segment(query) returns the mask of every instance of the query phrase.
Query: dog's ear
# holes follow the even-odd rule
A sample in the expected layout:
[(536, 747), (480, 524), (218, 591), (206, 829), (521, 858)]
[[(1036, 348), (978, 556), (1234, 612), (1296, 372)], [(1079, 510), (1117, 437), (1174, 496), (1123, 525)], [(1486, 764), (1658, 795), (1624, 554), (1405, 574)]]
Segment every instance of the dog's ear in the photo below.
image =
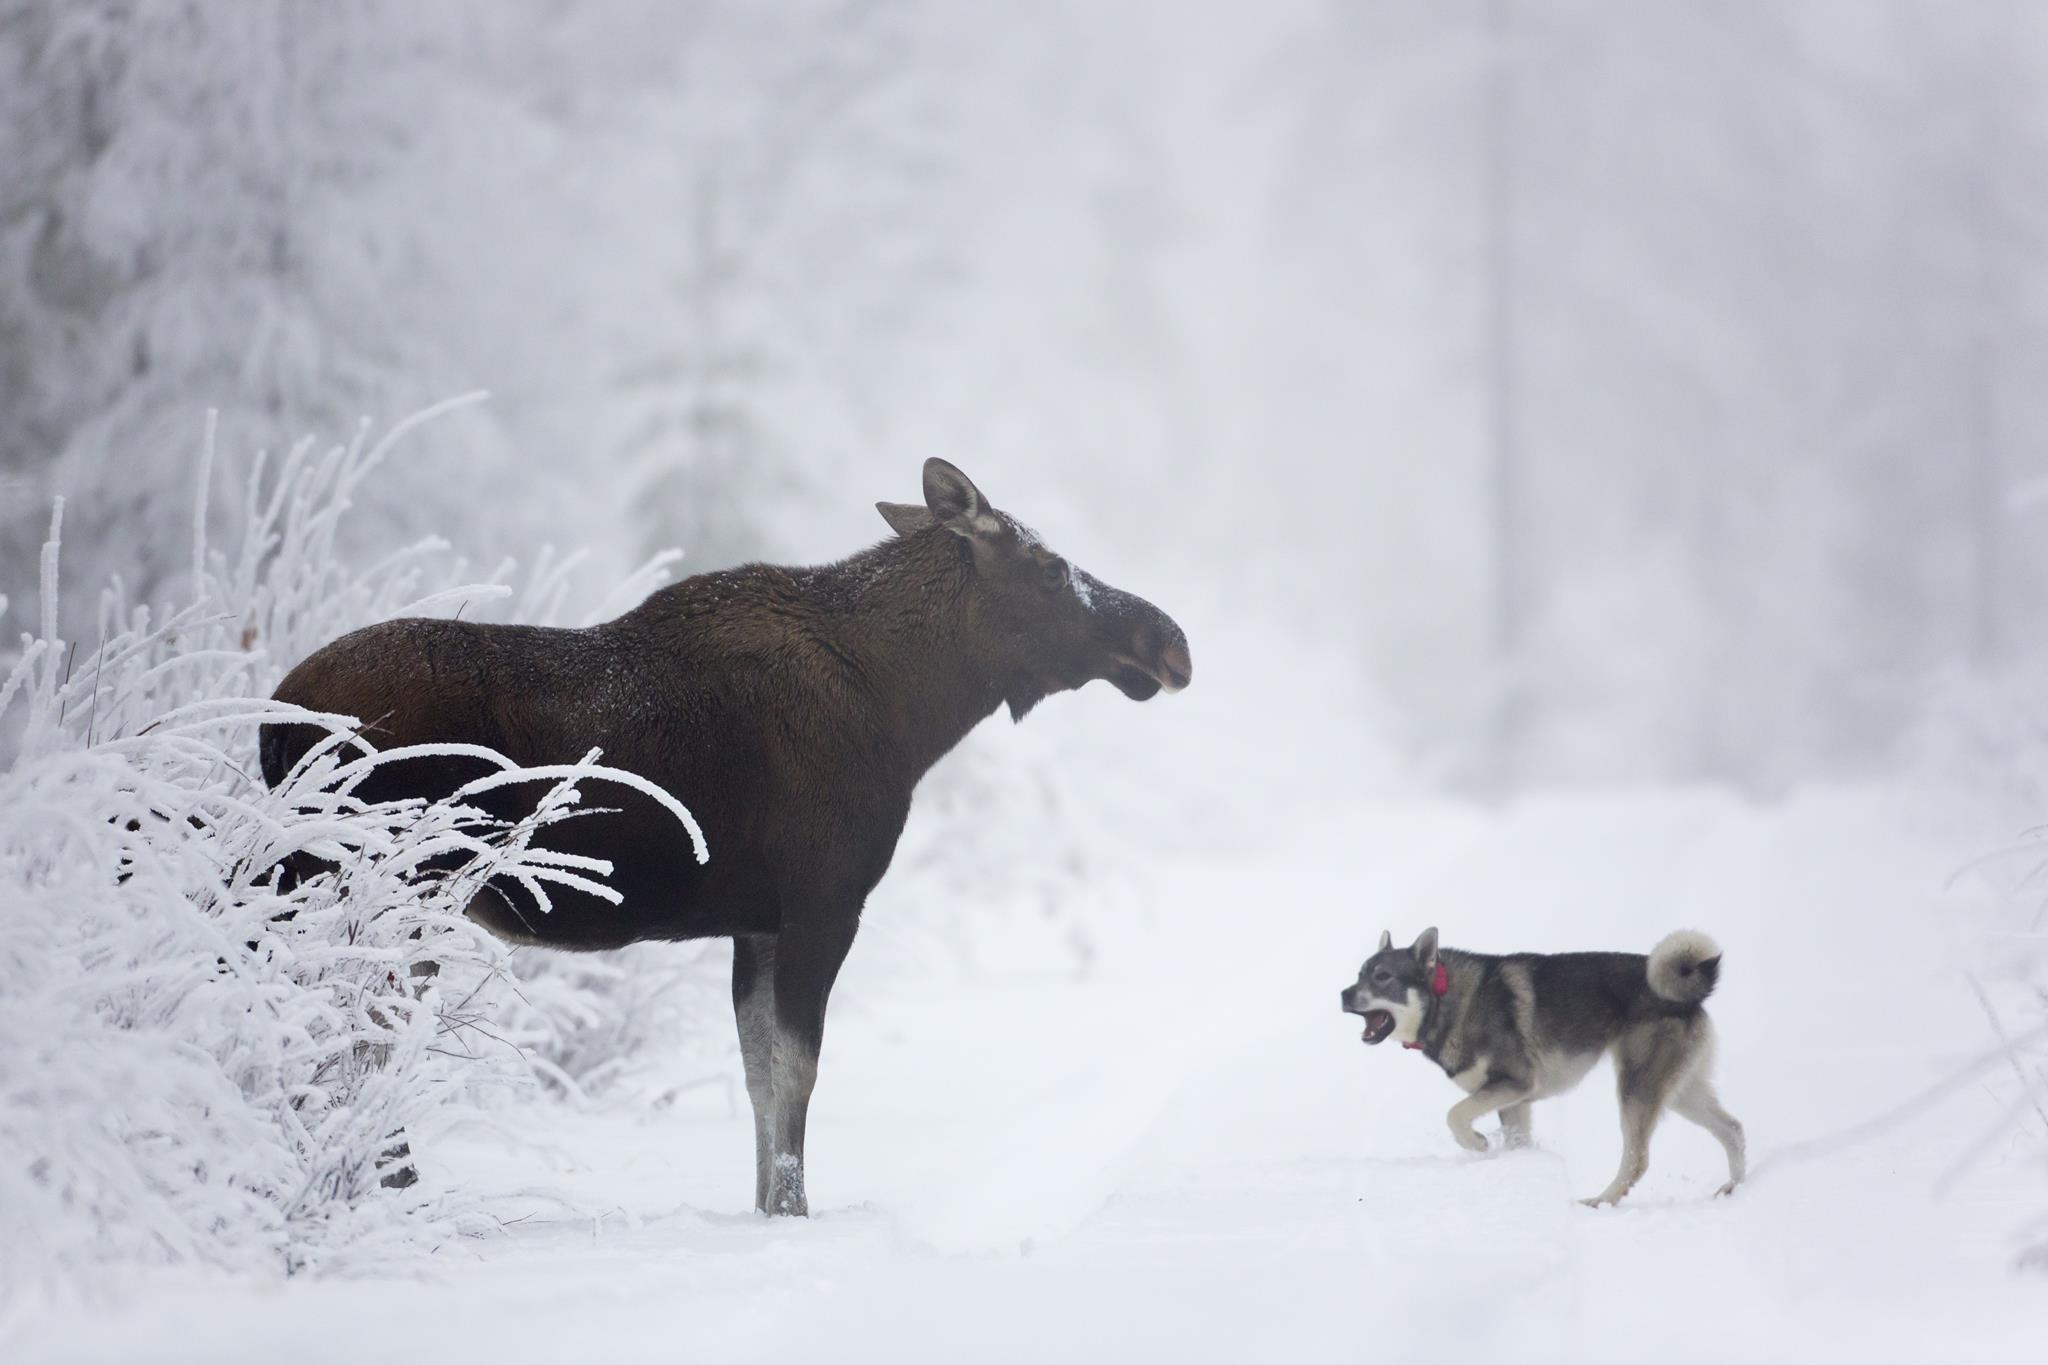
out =
[(1433, 965), (1438, 955), (1438, 930), (1433, 926), (1424, 930), (1412, 946), (1411, 951), (1416, 961), (1425, 967)]
[(1376, 952), (1384, 952), (1389, 950), (1392, 946), (1391, 932), (1383, 930)]

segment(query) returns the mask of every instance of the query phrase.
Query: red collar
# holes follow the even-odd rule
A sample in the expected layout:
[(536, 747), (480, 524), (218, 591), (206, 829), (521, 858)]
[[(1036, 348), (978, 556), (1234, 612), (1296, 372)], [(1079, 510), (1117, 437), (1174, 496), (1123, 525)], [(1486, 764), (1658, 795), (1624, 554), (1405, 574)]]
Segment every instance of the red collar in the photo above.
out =
[[(1431, 981), (1432, 996), (1442, 998), (1448, 991), (1448, 974), (1445, 966), (1440, 959), (1435, 965)], [(1423, 1045), (1418, 1041), (1406, 1041), (1403, 1045), (1407, 1050), (1422, 1050)]]

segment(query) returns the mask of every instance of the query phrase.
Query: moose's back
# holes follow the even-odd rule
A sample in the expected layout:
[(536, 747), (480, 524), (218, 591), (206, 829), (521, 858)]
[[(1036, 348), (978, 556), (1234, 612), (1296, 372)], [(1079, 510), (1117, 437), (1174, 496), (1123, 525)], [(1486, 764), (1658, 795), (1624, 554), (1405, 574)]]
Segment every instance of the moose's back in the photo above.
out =
[[(614, 783), (584, 782), (584, 805), (603, 812), (570, 818), (543, 831), (538, 846), (611, 862), (609, 885), (623, 897), (619, 905), (567, 888), (550, 891), (554, 909), (543, 916), (529, 894), (501, 886), (472, 906), (472, 915), (507, 938), (569, 948), (606, 948), (648, 938), (680, 938), (773, 930), (777, 913), (749, 813), (761, 807), (765, 774), (744, 697), (761, 689), (760, 665), (728, 653), (712, 668), (618, 623), (578, 630), (407, 618), (374, 625), (340, 638), (308, 657), (279, 684), (277, 699), (318, 711), (356, 716), (366, 739), (380, 751), (414, 745), (461, 744), (486, 747), (523, 766), (573, 763), (599, 748), (603, 764), (630, 771), (668, 790), (692, 809), (715, 856), (700, 866), (688, 835), (669, 812), (645, 795)], [(493, 768), (481, 759), (440, 754), (385, 763), (357, 790), (365, 800), (440, 799)], [(266, 726), (261, 749), (265, 781), (275, 785), (324, 734), (319, 726)], [(543, 786), (539, 782), (487, 792), (475, 802), (500, 819), (515, 820), (530, 812)]]

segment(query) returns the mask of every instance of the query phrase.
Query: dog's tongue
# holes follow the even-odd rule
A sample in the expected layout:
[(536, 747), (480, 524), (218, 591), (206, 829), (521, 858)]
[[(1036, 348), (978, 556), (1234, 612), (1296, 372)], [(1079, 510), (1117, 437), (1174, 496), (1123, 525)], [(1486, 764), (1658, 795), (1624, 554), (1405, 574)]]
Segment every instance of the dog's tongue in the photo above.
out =
[(1361, 1036), (1363, 1041), (1369, 1044), (1379, 1044), (1391, 1033), (1393, 1026), (1393, 1017), (1388, 1011), (1374, 1010), (1368, 1012), (1363, 1016), (1365, 1021)]

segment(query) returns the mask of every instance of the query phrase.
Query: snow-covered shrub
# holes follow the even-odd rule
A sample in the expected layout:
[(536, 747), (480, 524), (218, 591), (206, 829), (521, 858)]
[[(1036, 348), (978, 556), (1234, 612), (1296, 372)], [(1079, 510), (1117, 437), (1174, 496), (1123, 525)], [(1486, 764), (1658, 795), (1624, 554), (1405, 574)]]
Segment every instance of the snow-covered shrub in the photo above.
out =
[[(688, 1090), (729, 1080), (726, 1062), (735, 1047), (724, 949), (705, 943), (646, 943), (602, 953), (573, 953), (530, 947), (513, 949), (509, 969), (511, 992), (493, 1009), (492, 1033), (519, 1051), (527, 1068), (551, 1090), (580, 1105), (612, 1101), (659, 1108)], [(739, 1101), (727, 1092), (727, 1107)]]
[[(585, 761), (554, 770), (501, 769), (443, 803), (364, 802), (354, 792), (375, 765), (408, 751), (366, 755), (348, 743), (353, 719), (313, 715), (266, 700), (284, 667), (330, 637), (374, 619), (503, 596), (503, 590), (464, 583), (442, 545), (427, 541), (356, 574), (335, 553), (341, 519), (397, 441), (431, 410), (382, 438), (317, 453), (308, 441), (247, 484), (243, 539), (228, 553), (206, 546), (205, 471), (194, 522), (191, 601), (157, 610), (127, 603), (117, 583), (102, 596), (98, 644), (86, 651), (59, 637), (60, 502), (42, 559), (40, 616), (0, 686), (10, 762), (0, 774), (0, 1060), (0, 1284), (130, 1260), (193, 1260), (244, 1268), (333, 1269), (449, 1235), (471, 1216), (456, 1197), (382, 1183), (394, 1138), (437, 1107), (462, 1099), (503, 978), (506, 952), (460, 914), (468, 894), (486, 876), (512, 876), (530, 887), (600, 882), (606, 868), (534, 849), (534, 834), (576, 811), (581, 781), (638, 781)], [(255, 758), (260, 724), (285, 718), (325, 724), (332, 733), (272, 792)], [(512, 826), (491, 820), (465, 797), (510, 780), (535, 784), (536, 813)], [(281, 858), (303, 849), (336, 868), (281, 891), (272, 873)], [(537, 575), (534, 594), (560, 607), (563, 563)]]
[[(1974, 893), (1964, 901), (1980, 936), (1969, 983), (1995, 1043), (1960, 1074), (2003, 1101), (2003, 1115), (1957, 1157), (1944, 1182), (1957, 1179), (2021, 1133), (2037, 1133), (2048, 1121), (2048, 826), (2038, 826), (2011, 843), (1978, 856), (1955, 880), (1969, 882)], [(2048, 1270), (2048, 1217), (2038, 1216), (2029, 1230), (2031, 1244), (2021, 1263)]]
[[(734, 1048), (722, 951), (705, 944), (648, 943), (608, 952), (567, 952), (534, 947), (513, 948), (507, 961), (510, 989), (493, 995), (490, 1035), (516, 1051), (531, 1074), (551, 1091), (580, 1104), (615, 1097), (658, 1103), (713, 1077)], [(544, 549), (516, 598), (507, 600), (510, 617), (521, 622), (585, 626), (611, 618), (634, 605), (665, 580), (681, 553), (662, 552), (581, 610), (572, 603), (575, 575), (589, 562), (585, 551), (560, 556)]]

